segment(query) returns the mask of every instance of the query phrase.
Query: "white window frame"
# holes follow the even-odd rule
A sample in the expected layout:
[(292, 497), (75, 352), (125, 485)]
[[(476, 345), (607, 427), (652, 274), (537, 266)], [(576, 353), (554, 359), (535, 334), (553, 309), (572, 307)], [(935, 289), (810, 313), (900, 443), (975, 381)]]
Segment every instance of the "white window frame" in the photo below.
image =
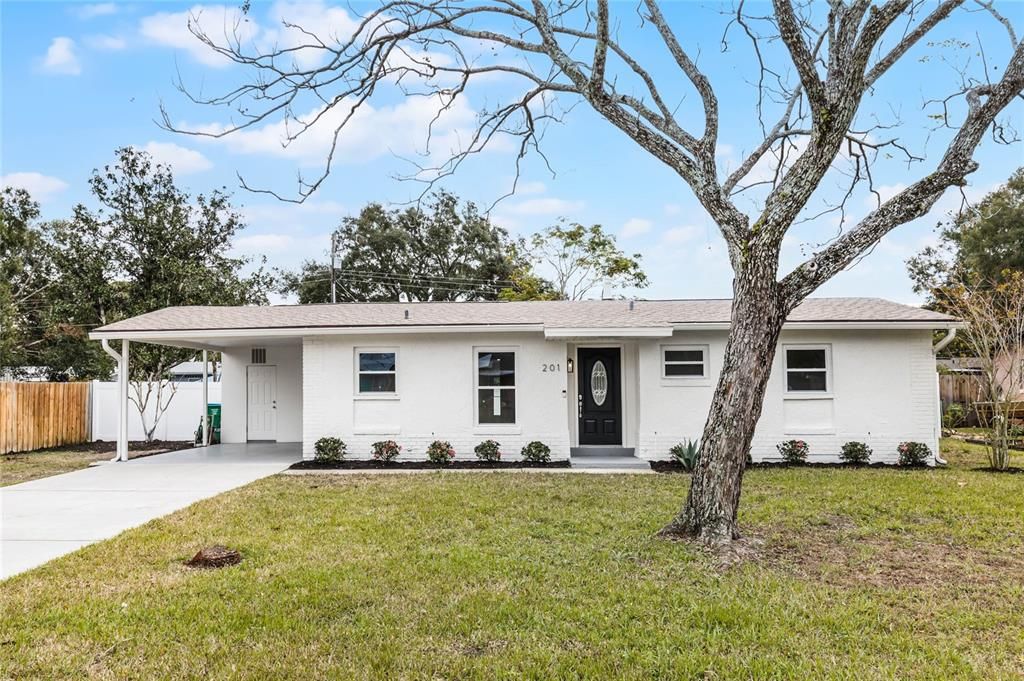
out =
[[(688, 383), (699, 382), (708, 382), (710, 370), (709, 361), (710, 345), (702, 344), (665, 344), (660, 347), (660, 370), (662, 380), (668, 382), (684, 382)], [(695, 365), (699, 362), (691, 361), (675, 361), (669, 362), (666, 358), (668, 351), (700, 351), (702, 355), (702, 375), (669, 375), (666, 371), (667, 364), (684, 365)]]
[[(832, 363), (832, 344), (784, 344), (782, 348), (783, 372), (783, 384), (784, 392), (787, 396), (808, 397), (825, 397), (832, 396), (834, 389)], [(788, 365), (788, 350), (825, 350), (825, 369), (792, 369), (796, 371), (813, 371), (825, 373), (826, 385), (824, 391), (812, 390), (790, 390), (788, 378), (790, 369)]]
[[(400, 359), (398, 347), (355, 347), (354, 352), (354, 382), (353, 389), (356, 399), (395, 399), (399, 394), (400, 386), (399, 382), (400, 368)], [(393, 353), (395, 357), (395, 371), (360, 371), (360, 355), (370, 353)], [(393, 374), (395, 378), (395, 390), (391, 392), (361, 392), (360, 387), (360, 376), (365, 373), (375, 375)]]
[[(474, 433), (519, 431), (519, 421), (520, 417), (519, 404), (519, 375), (521, 370), (519, 346), (474, 346), (472, 352), (473, 389), (472, 398), (473, 405)], [(498, 389), (507, 390), (512, 388), (515, 413), (515, 420), (511, 423), (481, 423), (479, 412), (479, 391), (481, 387), (479, 383), (479, 357), (480, 353), (512, 353), (514, 357), (515, 369), (513, 386), (502, 386)], [(482, 386), (486, 389), (493, 386)]]

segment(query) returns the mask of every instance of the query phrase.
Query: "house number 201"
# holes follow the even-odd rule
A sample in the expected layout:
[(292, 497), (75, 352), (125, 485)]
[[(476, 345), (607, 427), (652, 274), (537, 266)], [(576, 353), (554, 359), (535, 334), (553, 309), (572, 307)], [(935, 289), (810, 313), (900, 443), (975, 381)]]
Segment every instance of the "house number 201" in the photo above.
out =
[(546, 373), (549, 372), (561, 372), (561, 363), (553, 363), (551, 364), (542, 364), (542, 372)]

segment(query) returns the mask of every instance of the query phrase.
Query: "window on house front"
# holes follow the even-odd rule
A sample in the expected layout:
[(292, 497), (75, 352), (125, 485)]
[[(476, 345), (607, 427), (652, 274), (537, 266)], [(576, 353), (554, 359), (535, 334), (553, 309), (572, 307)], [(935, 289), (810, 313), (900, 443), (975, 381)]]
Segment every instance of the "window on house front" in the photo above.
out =
[(358, 368), (358, 390), (359, 394), (390, 393), (396, 393), (397, 362), (396, 361), (397, 353), (393, 351), (373, 350), (361, 350), (357, 352)]
[(786, 384), (786, 392), (828, 392), (830, 388), (830, 350), (828, 346), (787, 346), (784, 353)]
[(489, 351), (481, 351), (476, 352), (477, 358), (476, 383), (477, 399), (477, 420), (479, 424), (514, 424), (516, 420), (516, 356), (513, 350)]
[(683, 346), (662, 346), (662, 354), (663, 378), (703, 378), (708, 376), (707, 365), (708, 350), (706, 346)]

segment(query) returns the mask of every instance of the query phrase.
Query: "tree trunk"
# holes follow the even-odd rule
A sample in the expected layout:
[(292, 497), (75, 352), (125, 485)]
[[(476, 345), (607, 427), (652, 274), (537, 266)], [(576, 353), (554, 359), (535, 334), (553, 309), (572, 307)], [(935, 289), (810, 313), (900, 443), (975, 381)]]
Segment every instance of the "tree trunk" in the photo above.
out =
[(742, 479), (754, 431), (760, 416), (766, 384), (770, 373), (780, 332), (787, 312), (780, 300), (774, 272), (744, 271), (735, 278), (730, 329), (722, 369), (702, 438), (700, 453), (685, 506), (677, 517), (661, 531), (663, 535), (692, 537), (711, 545), (723, 544), (739, 537), (737, 519)]

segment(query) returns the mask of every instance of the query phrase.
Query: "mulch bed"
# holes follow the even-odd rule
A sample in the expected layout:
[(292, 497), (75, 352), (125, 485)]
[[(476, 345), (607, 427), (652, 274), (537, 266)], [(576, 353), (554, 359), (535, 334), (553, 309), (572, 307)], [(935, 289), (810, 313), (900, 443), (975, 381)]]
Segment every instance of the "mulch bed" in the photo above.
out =
[[(154, 440), (149, 442), (143, 441), (129, 441), (129, 452), (133, 455), (137, 452), (160, 453), (191, 448), (195, 446), (191, 441), (168, 441)], [(116, 441), (106, 441), (98, 440), (98, 441), (64, 445), (35, 451), (40, 452), (54, 453), (67, 451), (82, 452), (87, 451), (97, 453), (109, 453), (113, 454), (116, 450)]]
[(1005, 470), (1001, 470), (986, 466), (982, 467), (978, 467), (970, 469), (974, 471), (997, 474), (1024, 474), (1024, 468), (1018, 467), (1009, 467)]
[(453, 469), (502, 469), (547, 468), (570, 468), (570, 460), (561, 460), (544, 463), (513, 461), (486, 462), (482, 461), (455, 461), (448, 464), (438, 464), (427, 461), (398, 461), (386, 462), (371, 460), (345, 460), (338, 462), (323, 462), (312, 460), (306, 460), (293, 464), (290, 468), (296, 470), (369, 470), (432, 469), (436, 470)]
[[(792, 464), (784, 462), (760, 462), (756, 463), (748, 463), (746, 469), (770, 469), (803, 468), (835, 469), (839, 468), (864, 469), (880, 469), (891, 470), (895, 468), (910, 469), (931, 470), (936, 467), (924, 466), (900, 466), (880, 462), (865, 464), (849, 464), (838, 462), (834, 463), (816, 462), (811, 462), (799, 464)], [(675, 461), (649, 461), (650, 466), (655, 472), (664, 473), (690, 473), (682, 465)]]

